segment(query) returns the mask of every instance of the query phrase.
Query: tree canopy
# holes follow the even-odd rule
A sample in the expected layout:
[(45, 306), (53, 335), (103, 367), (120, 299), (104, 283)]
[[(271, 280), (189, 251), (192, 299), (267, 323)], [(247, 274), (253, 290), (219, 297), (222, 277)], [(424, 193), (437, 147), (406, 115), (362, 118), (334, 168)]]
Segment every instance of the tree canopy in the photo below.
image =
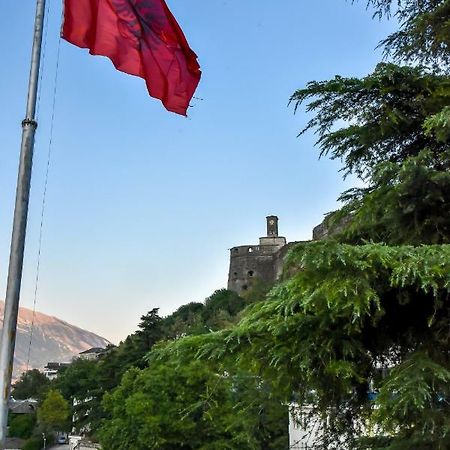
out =
[(50, 431), (63, 430), (68, 427), (68, 421), (70, 413), (70, 408), (68, 403), (61, 394), (61, 393), (55, 390), (49, 390), (38, 410), (38, 421), (45, 427), (43, 428)]
[(50, 384), (50, 380), (42, 373), (36, 369), (32, 369), (28, 371), (23, 373), (20, 378), (16, 381), (12, 387), (11, 395), (16, 399), (26, 399), (33, 398), (39, 400), (41, 400), (44, 395)]
[(141, 450), (155, 449), (170, 450), (175, 448), (184, 450), (199, 449), (203, 450), (230, 449), (242, 450), (259, 448), (268, 449), (287, 448), (287, 408), (279, 401), (271, 400), (259, 381), (253, 378), (233, 376), (228, 372), (196, 360), (188, 361), (182, 365), (178, 365), (178, 361), (172, 360), (164, 363), (158, 362), (143, 370), (134, 369), (127, 372), (118, 388), (112, 393), (105, 396), (104, 407), (111, 415), (112, 419), (105, 422), (100, 432), (100, 439), (105, 448), (120, 450), (126, 448)]
[[(301, 132), (314, 129), (319, 138), (317, 142), (321, 154), (344, 160), (344, 170), (348, 173), (354, 172), (362, 177), (370, 175), (378, 164), (387, 160), (391, 162), (402, 162), (410, 156), (417, 156), (423, 149), (428, 149), (436, 159), (435, 164), (441, 170), (449, 168), (448, 159), (440, 156), (448, 150), (447, 142), (438, 139), (423, 129), (425, 120), (434, 115), (439, 113), (450, 104), (450, 81), (447, 76), (431, 74), (421, 67), (398, 66), (391, 63), (380, 63), (372, 74), (360, 79), (337, 76), (332, 80), (308, 83), (307, 87), (296, 91), (291, 98), (296, 110), (301, 103), (309, 101), (305, 110), (316, 113)], [(336, 130), (335, 125), (344, 121), (347, 125)]]
[[(190, 360), (149, 365), (146, 356), (156, 343), (182, 339), (186, 336), (202, 336), (221, 329), (228, 328), (237, 322), (242, 310), (253, 301), (250, 290), (248, 298), (243, 298), (231, 291), (218, 289), (202, 303), (192, 302), (183, 305), (168, 317), (160, 318), (157, 307), (140, 317), (137, 331), (129, 336), (118, 347), (111, 346), (99, 360), (77, 359), (52, 383), (52, 387), (62, 393), (71, 406), (71, 413), (74, 418), (73, 426), (78, 430), (89, 430), (90, 434), (101, 438), (106, 448), (146, 448), (147, 434), (151, 432), (154, 437), (154, 447), (176, 445), (180, 448), (197, 448), (201, 441), (215, 448), (212, 443), (223, 442), (223, 448), (278, 448), (274, 442), (287, 442), (287, 406), (274, 394), (267, 398), (268, 387), (262, 390), (263, 380), (242, 370), (236, 373), (233, 365), (228, 365), (226, 369)], [(142, 420), (134, 416), (140, 397), (145, 397), (145, 404), (154, 404), (154, 409), (148, 409)], [(204, 416), (198, 424), (198, 413), (185, 415), (186, 408), (190, 408), (194, 401), (205, 406)], [(172, 425), (175, 433), (168, 438), (166, 424), (175, 417), (182, 417), (178, 428)], [(212, 413), (216, 419), (223, 416), (216, 432), (211, 422)], [(211, 400), (206, 401), (202, 388), (211, 393)], [(228, 438), (235, 442), (232, 447), (225, 447), (225, 442)], [(244, 443), (244, 439), (254, 443), (254, 447)], [(242, 406), (242, 411), (237, 411), (238, 400)], [(185, 434), (184, 427), (193, 432)], [(256, 292), (262, 292), (263, 287), (259, 286)], [(151, 390), (147, 384), (155, 385)], [(132, 427), (131, 423), (141, 424)], [(131, 398), (124, 403), (124, 398)]]
[(388, 36), (380, 45), (384, 46), (386, 54), (397, 60), (412, 63), (418, 63), (426, 64), (437, 70), (448, 70), (450, 61), (450, 0), (368, 0), (366, 4), (374, 8), (375, 15), (379, 17), (383, 15), (389, 16), (394, 15), (400, 23), (400, 29)]

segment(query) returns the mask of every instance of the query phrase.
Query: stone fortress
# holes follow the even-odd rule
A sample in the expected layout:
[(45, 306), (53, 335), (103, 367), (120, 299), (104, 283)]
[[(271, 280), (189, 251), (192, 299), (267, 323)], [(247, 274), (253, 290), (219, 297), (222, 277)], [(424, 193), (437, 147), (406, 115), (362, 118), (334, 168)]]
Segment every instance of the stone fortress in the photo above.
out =
[(278, 235), (278, 217), (272, 215), (266, 217), (267, 225), (267, 236), (259, 238), (259, 245), (245, 245), (234, 247), (230, 249), (230, 263), (228, 281), (228, 289), (237, 293), (241, 294), (252, 287), (257, 280), (272, 284), (281, 276), (284, 258), (289, 248), (298, 242), (287, 243), (286, 238)]

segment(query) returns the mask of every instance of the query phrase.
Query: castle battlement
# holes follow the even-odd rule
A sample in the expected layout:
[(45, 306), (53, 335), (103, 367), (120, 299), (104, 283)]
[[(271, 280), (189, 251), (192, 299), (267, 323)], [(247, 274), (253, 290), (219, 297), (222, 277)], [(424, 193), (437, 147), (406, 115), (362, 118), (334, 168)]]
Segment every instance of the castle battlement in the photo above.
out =
[(230, 249), (230, 265), (228, 281), (228, 289), (241, 294), (252, 287), (257, 280), (269, 283), (273, 283), (279, 278), (282, 268), (282, 263), (281, 250), (287, 245), (286, 238), (278, 236), (278, 216), (269, 216), (266, 218), (267, 226), (267, 236), (259, 238), (259, 245), (247, 245), (237, 246)]

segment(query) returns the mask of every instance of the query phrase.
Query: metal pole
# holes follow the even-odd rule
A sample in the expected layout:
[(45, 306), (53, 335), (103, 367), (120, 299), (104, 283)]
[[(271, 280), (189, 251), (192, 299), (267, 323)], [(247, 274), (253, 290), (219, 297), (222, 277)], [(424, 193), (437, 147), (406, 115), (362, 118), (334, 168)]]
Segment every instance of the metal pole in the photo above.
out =
[(22, 123), (22, 139), (13, 226), (5, 303), (3, 328), (0, 350), (0, 447), (4, 450), (7, 431), (8, 408), (13, 364), (19, 302), (22, 273), (29, 198), (31, 180), (34, 139), (37, 123), (35, 119), (35, 114), (41, 51), (45, 5), (45, 0), (37, 0), (30, 73), (27, 103), (26, 116)]

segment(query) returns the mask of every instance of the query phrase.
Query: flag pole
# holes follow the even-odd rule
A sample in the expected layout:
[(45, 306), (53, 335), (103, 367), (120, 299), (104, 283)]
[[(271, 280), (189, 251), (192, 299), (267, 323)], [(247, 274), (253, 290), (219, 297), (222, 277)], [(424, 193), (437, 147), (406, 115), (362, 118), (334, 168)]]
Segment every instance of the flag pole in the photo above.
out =
[(27, 220), (35, 133), (37, 126), (35, 115), (41, 53), (45, 8), (45, 0), (37, 0), (28, 91), (26, 116), (22, 123), (22, 136), (20, 157), (11, 243), (3, 326), (0, 348), (0, 448), (4, 450), (7, 431), (8, 408), (11, 384), (18, 313)]

